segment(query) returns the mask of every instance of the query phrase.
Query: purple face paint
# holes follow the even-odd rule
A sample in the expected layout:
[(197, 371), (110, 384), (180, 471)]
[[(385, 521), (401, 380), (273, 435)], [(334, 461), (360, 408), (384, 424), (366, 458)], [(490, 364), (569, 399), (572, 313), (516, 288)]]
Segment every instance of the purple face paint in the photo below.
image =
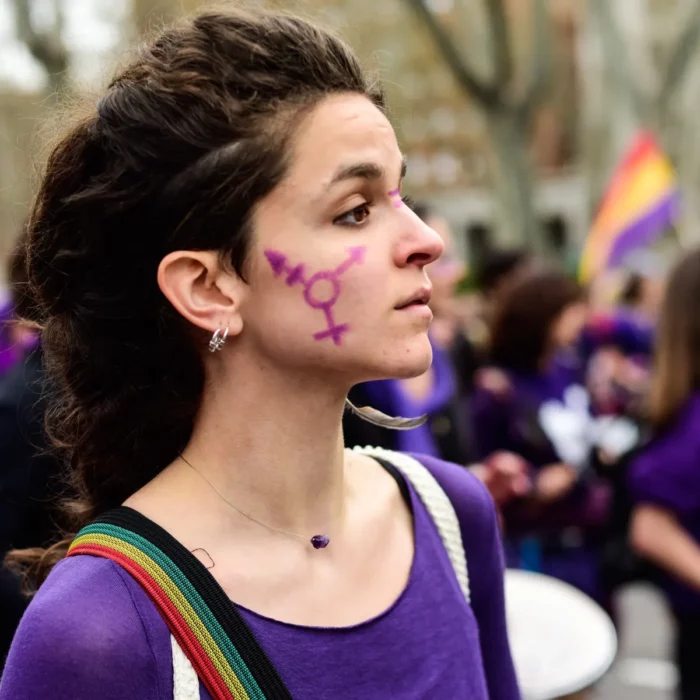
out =
[(393, 190), (388, 193), (388, 196), (393, 200), (393, 204), (395, 208), (401, 208), (404, 204), (400, 196), (400, 192), (398, 188)]
[(314, 339), (319, 340), (331, 338), (336, 346), (342, 343), (342, 337), (349, 329), (349, 324), (336, 324), (333, 312), (333, 308), (340, 295), (341, 289), (340, 276), (354, 265), (363, 263), (366, 248), (362, 246), (347, 248), (348, 258), (335, 269), (321, 271), (306, 279), (304, 264), (293, 266), (289, 263), (286, 255), (278, 251), (267, 249), (264, 253), (276, 277), (286, 273), (285, 283), (289, 286), (302, 285), (304, 299), (309, 307), (320, 310), (324, 313), (328, 329), (314, 334)]

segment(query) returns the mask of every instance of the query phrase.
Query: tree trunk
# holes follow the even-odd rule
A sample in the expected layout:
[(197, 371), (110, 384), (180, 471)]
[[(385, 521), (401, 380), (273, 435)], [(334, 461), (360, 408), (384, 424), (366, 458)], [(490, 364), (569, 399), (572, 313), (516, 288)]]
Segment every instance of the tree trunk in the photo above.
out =
[(33, 23), (30, 0), (14, 0), (13, 5), (17, 37), (26, 47), (32, 55), (43, 67), (48, 78), (50, 99), (53, 99), (62, 93), (69, 84), (68, 74), (69, 62), (69, 54), (63, 42), (63, 5), (58, 0), (54, 1), (55, 20), (54, 25), (49, 28), (37, 29)]
[(526, 139), (522, 136), (527, 132), (527, 125), (523, 123), (523, 118), (515, 110), (500, 110), (489, 114), (489, 126), (496, 163), (494, 178), (494, 216), (500, 230), (509, 243), (516, 241), (525, 243), (536, 255), (545, 252), (538, 221), (535, 213), (534, 192), (535, 177)]
[(678, 226), (678, 239), (683, 246), (696, 245), (700, 239), (700, 201), (697, 194), (700, 189), (700, 135), (696, 125), (697, 105), (700, 98), (700, 68), (696, 52), (694, 61), (690, 63), (684, 90), (680, 92), (674, 122), (667, 125), (664, 136), (677, 167), (678, 179), (681, 191), (681, 219)]

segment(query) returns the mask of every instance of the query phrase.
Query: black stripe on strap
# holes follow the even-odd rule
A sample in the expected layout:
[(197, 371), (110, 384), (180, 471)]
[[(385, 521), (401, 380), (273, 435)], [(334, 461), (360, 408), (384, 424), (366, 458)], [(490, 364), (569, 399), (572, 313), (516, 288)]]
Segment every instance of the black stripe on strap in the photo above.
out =
[(384, 459), (372, 455), (372, 459), (376, 461), (393, 477), (396, 482), (403, 499), (411, 512), (412, 512), (412, 503), (409, 488), (405, 477), (401, 471), (392, 463)]

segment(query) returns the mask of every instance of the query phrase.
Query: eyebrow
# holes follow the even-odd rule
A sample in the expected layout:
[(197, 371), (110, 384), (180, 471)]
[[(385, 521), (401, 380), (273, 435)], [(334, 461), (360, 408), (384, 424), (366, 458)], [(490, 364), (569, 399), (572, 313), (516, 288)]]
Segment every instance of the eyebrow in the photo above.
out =
[[(334, 174), (329, 184), (329, 187), (346, 180), (359, 178), (371, 181), (375, 181), (381, 179), (385, 176), (385, 169), (377, 163), (371, 162), (362, 162), (342, 167)], [(407, 167), (406, 158), (402, 158), (401, 179), (405, 178)]]

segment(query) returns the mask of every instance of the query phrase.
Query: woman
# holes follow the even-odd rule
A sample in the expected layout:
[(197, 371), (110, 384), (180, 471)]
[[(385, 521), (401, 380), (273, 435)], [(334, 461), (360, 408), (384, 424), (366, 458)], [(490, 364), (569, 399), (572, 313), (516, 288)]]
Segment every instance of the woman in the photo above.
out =
[(695, 250), (680, 261), (671, 275), (659, 319), (658, 335), (650, 397), (649, 416), (655, 436), (631, 463), (628, 477), (631, 494), (636, 504), (632, 517), (631, 540), (636, 550), (657, 565), (663, 572), (662, 583), (677, 623), (676, 659), (680, 673), (678, 697), (684, 700), (700, 697), (700, 674), (697, 663), (700, 640), (700, 316), (698, 312), (698, 298), (700, 294), (700, 251)]
[[(505, 631), (502, 572), (496, 518), (487, 491), (465, 471), (428, 458), (411, 464), (425, 479), (437, 478), (459, 516), (470, 579), (467, 591), (411, 481), (390, 462), (343, 450), (341, 421), (346, 391), (361, 380), (420, 375), (430, 364), (428, 284), (423, 268), (441, 255), (442, 241), (401, 203), (402, 158), (380, 94), (349, 49), (333, 35), (285, 14), (205, 14), (158, 37), (116, 78), (93, 112), (69, 132), (52, 152), (32, 216), (28, 255), (29, 281), (43, 310), (43, 348), (58, 389), (49, 417), (52, 434), (64, 449), (81, 499), (72, 507), (82, 534), (43, 584), (22, 621), (9, 656), (0, 698), (191, 698), (193, 667), (200, 677), (199, 697), (275, 698), (438, 697), (510, 700), (518, 697)], [(43, 555), (44, 568), (65, 554), (65, 545)]]
[(593, 483), (589, 468), (591, 420), (586, 393), (580, 382), (580, 369), (570, 354), (588, 314), (584, 291), (563, 272), (534, 269), (518, 277), (504, 295), (495, 315), (492, 333), (491, 360), (502, 381), (490, 380), (476, 395), (473, 403), (474, 431), (482, 456), (500, 450), (514, 452), (528, 461), (532, 468), (533, 489), (528, 495), (514, 502), (504, 513), (511, 565), (537, 570), (569, 582), (599, 601), (605, 600), (599, 577), (595, 525), (600, 525), (606, 508), (606, 494)]

